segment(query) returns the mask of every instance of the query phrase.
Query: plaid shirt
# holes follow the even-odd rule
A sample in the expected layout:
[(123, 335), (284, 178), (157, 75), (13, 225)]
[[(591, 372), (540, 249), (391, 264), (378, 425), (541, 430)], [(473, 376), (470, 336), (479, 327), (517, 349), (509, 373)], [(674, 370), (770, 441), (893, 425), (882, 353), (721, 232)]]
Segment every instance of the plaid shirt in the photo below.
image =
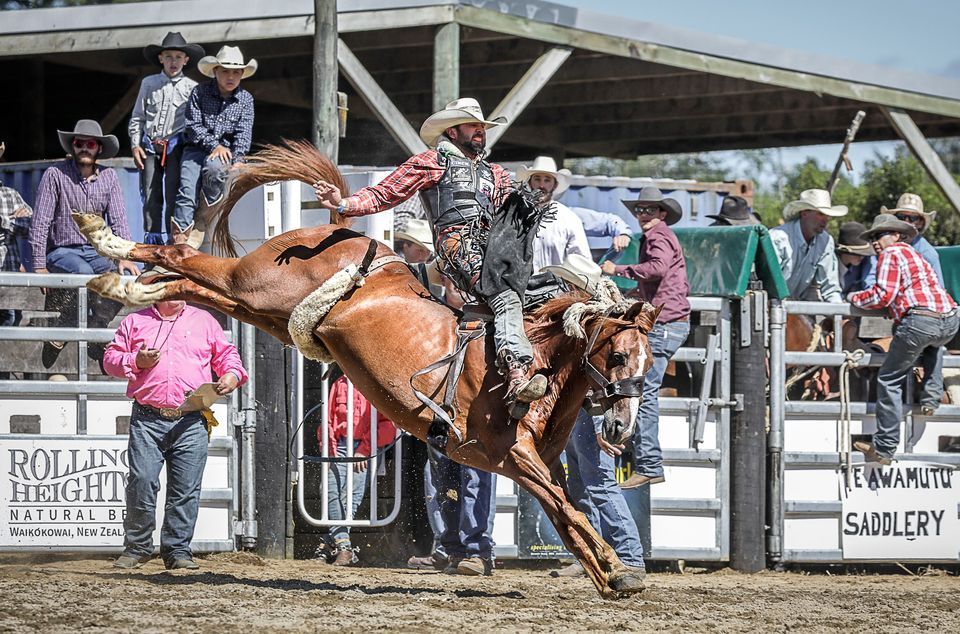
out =
[(888, 307), (895, 321), (900, 322), (910, 309), (919, 308), (941, 313), (946, 313), (956, 308), (956, 304), (940, 284), (932, 267), (914, 248), (902, 242), (897, 242), (882, 251), (878, 259), (875, 285), (867, 289), (850, 295), (849, 299), (852, 304), (864, 308), (877, 308)]
[(199, 146), (209, 153), (213, 151), (219, 144), (232, 151), (234, 163), (242, 161), (244, 156), (250, 151), (254, 118), (254, 98), (249, 92), (239, 87), (226, 99), (221, 96), (215, 79), (198, 85), (192, 92), (187, 105), (185, 120), (185, 136), (187, 144)]
[[(347, 208), (344, 215), (351, 216), (360, 216), (374, 214), (391, 208), (407, 200), (420, 191), (436, 186), (441, 179), (445, 170), (439, 163), (437, 150), (428, 150), (410, 158), (378, 184), (363, 188), (347, 199)], [(510, 174), (499, 164), (489, 164), (496, 180), (493, 201), (496, 206), (505, 199), (511, 190)]]
[(47, 250), (63, 246), (85, 245), (88, 241), (78, 230), (70, 214), (74, 211), (99, 214), (104, 217), (116, 235), (129, 241), (131, 237), (127, 221), (123, 196), (118, 176), (112, 168), (97, 166), (95, 173), (90, 179), (82, 179), (73, 159), (67, 159), (53, 165), (44, 172), (37, 193), (34, 216), (29, 236), (33, 269), (46, 268)]
[(14, 212), (25, 207), (31, 216), (33, 212), (16, 190), (5, 186), (0, 181), (0, 266), (0, 270), (7, 271), (18, 271), (21, 263), (19, 247), (17, 243), (17, 238), (26, 235), (30, 222), (30, 217), (14, 218)]

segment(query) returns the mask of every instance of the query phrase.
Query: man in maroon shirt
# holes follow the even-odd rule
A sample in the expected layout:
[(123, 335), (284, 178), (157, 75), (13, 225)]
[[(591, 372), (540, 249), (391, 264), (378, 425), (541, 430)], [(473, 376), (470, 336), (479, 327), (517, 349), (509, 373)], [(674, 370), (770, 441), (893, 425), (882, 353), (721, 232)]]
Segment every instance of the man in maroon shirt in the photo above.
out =
[(681, 219), (682, 209), (676, 200), (664, 197), (657, 187), (644, 187), (636, 200), (622, 201), (638, 221), (643, 232), (640, 245), (639, 260), (636, 265), (617, 265), (610, 261), (604, 262), (602, 268), (606, 275), (616, 275), (638, 281), (638, 287), (627, 295), (662, 307), (655, 326), (648, 335), (653, 357), (653, 364), (645, 377), (643, 396), (634, 433), (634, 472), (621, 486), (626, 489), (665, 481), (659, 437), (659, 391), (668, 362), (688, 336), (690, 307), (687, 297), (689, 289), (683, 252), (676, 236), (669, 227)]

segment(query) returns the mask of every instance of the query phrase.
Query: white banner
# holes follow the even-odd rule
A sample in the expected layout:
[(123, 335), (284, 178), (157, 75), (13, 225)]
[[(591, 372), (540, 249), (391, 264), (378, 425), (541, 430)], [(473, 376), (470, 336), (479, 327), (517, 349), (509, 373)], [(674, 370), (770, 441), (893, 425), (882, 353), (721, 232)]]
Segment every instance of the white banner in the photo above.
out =
[(842, 503), (841, 533), (844, 559), (896, 560), (955, 560), (960, 558), (960, 521), (958, 515), (960, 496), (957, 474), (951, 466), (917, 462), (896, 462), (888, 467), (873, 463), (854, 466), (849, 489), (845, 486), (843, 470), (839, 472)]
[(7, 436), (0, 445), (0, 546), (123, 546), (125, 507), (125, 482), (127, 471), (127, 441), (125, 437), (101, 437), (52, 439), (48, 437), (24, 438)]

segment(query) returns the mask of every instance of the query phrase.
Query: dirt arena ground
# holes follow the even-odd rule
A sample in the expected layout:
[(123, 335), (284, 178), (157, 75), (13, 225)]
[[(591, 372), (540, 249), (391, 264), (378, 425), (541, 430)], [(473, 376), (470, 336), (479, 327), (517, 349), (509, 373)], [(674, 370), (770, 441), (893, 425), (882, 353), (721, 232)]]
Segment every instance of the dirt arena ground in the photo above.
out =
[(648, 574), (648, 589), (639, 597), (618, 601), (601, 601), (586, 579), (552, 579), (542, 570), (500, 569), (490, 578), (451, 577), (431, 572), (370, 568), (337, 569), (314, 561), (272, 561), (242, 552), (202, 558), (200, 571), (170, 573), (156, 559), (135, 572), (114, 571), (106, 557), (78, 559), (0, 557), (0, 632), (309, 632), (324, 631), (357, 632), (375, 630), (471, 632), (636, 630), (664, 632), (827, 631), (905, 632), (909, 631), (960, 632), (960, 577), (940, 571), (919, 575), (842, 575), (767, 572), (750, 576), (726, 570), (689, 569), (684, 573)]

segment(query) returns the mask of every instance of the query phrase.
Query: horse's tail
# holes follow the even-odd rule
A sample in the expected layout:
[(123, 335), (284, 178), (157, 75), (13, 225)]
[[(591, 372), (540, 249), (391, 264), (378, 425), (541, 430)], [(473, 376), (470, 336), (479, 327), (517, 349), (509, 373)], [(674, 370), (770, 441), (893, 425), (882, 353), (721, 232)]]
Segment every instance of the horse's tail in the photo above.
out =
[[(265, 145), (257, 152), (248, 156), (245, 163), (240, 164), (224, 199), (214, 212), (211, 221), (217, 223), (211, 239), (215, 252), (233, 257), (237, 255), (229, 227), (229, 216), (236, 203), (248, 192), (258, 186), (275, 181), (301, 181), (311, 185), (320, 179), (337, 186), (344, 197), (349, 195), (348, 188), (336, 165), (305, 140), (284, 140), (281, 145)], [(331, 212), (331, 224), (346, 224), (348, 219)]]

